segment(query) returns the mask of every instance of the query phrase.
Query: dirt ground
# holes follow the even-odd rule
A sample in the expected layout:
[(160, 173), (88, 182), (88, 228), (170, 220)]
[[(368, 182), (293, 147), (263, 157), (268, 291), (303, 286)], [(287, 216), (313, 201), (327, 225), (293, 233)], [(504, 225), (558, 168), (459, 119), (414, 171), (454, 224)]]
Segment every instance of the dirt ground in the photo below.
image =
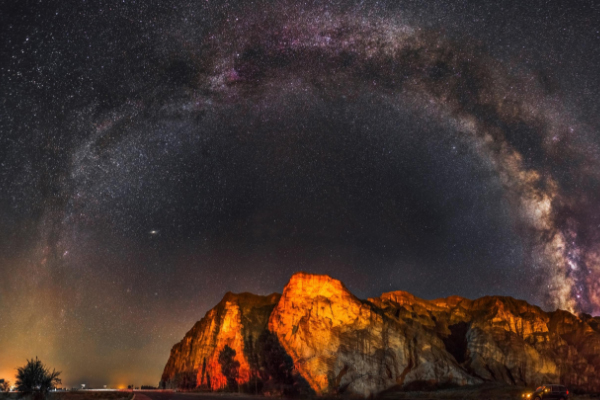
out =
[[(532, 388), (510, 386), (482, 385), (483, 386), (446, 389), (431, 391), (416, 391), (412, 392), (402, 391), (389, 391), (378, 396), (376, 400), (513, 400), (522, 400), (521, 394), (532, 389)], [(136, 399), (145, 400), (262, 400), (269, 399), (262, 396), (242, 395), (231, 393), (186, 393), (166, 391), (136, 391)], [(133, 393), (126, 391), (96, 391), (77, 391), (73, 392), (60, 392), (52, 393), (48, 400), (131, 400)], [(572, 394), (569, 400), (600, 400), (600, 394), (592, 395)], [(313, 398), (309, 400), (356, 400), (358, 399), (344, 396), (327, 396)], [(0, 400), (17, 400), (17, 394), (0, 394)], [(296, 398), (292, 400), (305, 400)]]
[[(534, 388), (514, 386), (504, 386), (489, 384), (490, 385), (471, 386), (431, 391), (415, 392), (393, 391), (383, 393), (378, 397), (382, 400), (456, 400), (513, 400), (522, 399), (522, 393), (531, 392)], [(600, 399), (600, 395), (582, 395), (572, 394), (569, 400), (585, 400)]]
[[(48, 396), (48, 400), (131, 400), (133, 394), (129, 391), (70, 391), (68, 392), (53, 392)], [(18, 396), (17, 393), (2, 393), (0, 396), (0, 400), (17, 400)]]

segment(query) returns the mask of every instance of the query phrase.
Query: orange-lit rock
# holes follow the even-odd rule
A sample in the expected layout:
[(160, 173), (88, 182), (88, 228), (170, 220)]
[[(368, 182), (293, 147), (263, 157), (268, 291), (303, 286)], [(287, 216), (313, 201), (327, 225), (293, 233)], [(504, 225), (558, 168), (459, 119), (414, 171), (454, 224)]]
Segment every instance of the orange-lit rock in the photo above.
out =
[(394, 313), (399, 319), (417, 321), (426, 329), (434, 328), (438, 336), (446, 342), (446, 348), (469, 374), (487, 381), (500, 381), (508, 384), (535, 385), (545, 382), (558, 382), (591, 390), (600, 391), (600, 332), (592, 327), (600, 318), (587, 317), (587, 321), (565, 311), (546, 312), (525, 302), (508, 297), (489, 296), (474, 300), (454, 297), (429, 301), (415, 298), (403, 292), (392, 292), (371, 300), (389, 315)]
[(481, 382), (479, 378), (468, 375), (444, 348), (442, 340), (433, 332), (425, 329), (417, 322), (401, 320), (388, 315), (369, 301), (362, 301), (351, 294), (341, 282), (324, 275), (314, 275), (298, 273), (291, 278), (270, 318), (269, 329), (276, 333), (281, 343), (294, 360), (295, 366), (318, 394), (344, 392), (367, 396), (414, 380), (449, 382), (460, 384), (473, 384)]
[(236, 351), (236, 359), (240, 364), (238, 384), (249, 381), (249, 367), (244, 350), (245, 343), (251, 338), (255, 342), (261, 333), (266, 329), (269, 316), (279, 298), (279, 294), (273, 294), (269, 296), (259, 296), (248, 293), (237, 294), (227, 293), (218, 305), (212, 309), (187, 333), (183, 339), (172, 348), (170, 357), (164, 370), (161, 381), (166, 387), (177, 387), (182, 385), (182, 380), (190, 376), (196, 377), (193, 386), (208, 385), (213, 389), (221, 388), (226, 386), (226, 379), (221, 372), (221, 368), (218, 359), (220, 351), (227, 345)]
[(197, 376), (197, 385), (203, 384), (209, 376), (213, 388), (223, 387), (226, 383), (217, 360), (219, 352), (226, 344), (235, 349), (240, 366), (240, 383), (248, 380), (250, 372), (243, 345), (251, 335), (255, 340), (267, 329), (273, 333), (294, 362), (294, 367), (318, 394), (345, 393), (366, 396), (373, 395), (390, 388), (427, 383), (432, 384), (452, 383), (462, 385), (491, 381), (533, 386), (548, 382), (558, 382), (585, 390), (600, 391), (600, 318), (583, 314), (579, 316), (561, 310), (546, 312), (525, 302), (508, 297), (490, 296), (474, 300), (453, 296), (444, 299), (424, 300), (402, 291), (386, 293), (376, 299), (360, 300), (350, 293), (341, 282), (328, 276), (298, 273), (293, 276), (281, 295), (264, 297), (248, 294), (234, 295), (230, 293), (193, 328), (173, 349), (162, 379), (168, 385), (176, 385), (177, 376), (187, 372)]

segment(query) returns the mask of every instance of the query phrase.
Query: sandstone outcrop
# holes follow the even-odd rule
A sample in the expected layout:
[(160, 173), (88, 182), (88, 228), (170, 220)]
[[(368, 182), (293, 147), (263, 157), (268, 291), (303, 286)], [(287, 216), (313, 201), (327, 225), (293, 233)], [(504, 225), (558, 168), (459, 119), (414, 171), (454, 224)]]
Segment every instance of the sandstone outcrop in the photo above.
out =
[(299, 373), (317, 394), (346, 393), (364, 396), (371, 396), (391, 388), (443, 384), (468, 385), (491, 381), (530, 386), (548, 382), (560, 382), (571, 387), (600, 392), (600, 318), (583, 314), (579, 316), (561, 310), (546, 312), (526, 302), (508, 297), (493, 296), (472, 300), (454, 296), (442, 299), (424, 300), (402, 291), (386, 293), (379, 297), (362, 300), (350, 293), (341, 282), (325, 275), (297, 273), (291, 279), (280, 296), (275, 294), (265, 297), (248, 294), (235, 295), (230, 293), (212, 310), (173, 348), (162, 379), (166, 385), (176, 386), (178, 375), (190, 373), (197, 377), (197, 385), (205, 384), (208, 378), (213, 389), (223, 387), (226, 381), (217, 362), (218, 353), (226, 344), (236, 350), (236, 358), (240, 364), (239, 383), (247, 382), (252, 373), (245, 346), (251, 336), (255, 340), (266, 332), (275, 337), (293, 362), (294, 373)]
[(388, 314), (393, 314), (403, 320), (418, 320), (424, 329), (433, 329), (444, 341), (447, 349), (467, 372), (486, 381), (500, 381), (508, 384), (535, 385), (544, 382), (560, 382), (567, 385), (595, 391), (600, 391), (599, 332), (592, 327), (600, 318), (581, 318), (562, 310), (546, 312), (523, 301), (507, 297), (485, 297), (475, 300), (453, 297), (428, 301), (417, 299), (413, 302), (404, 300), (411, 295), (401, 292), (392, 292), (371, 300)]
[(387, 314), (370, 302), (359, 300), (346, 289), (341, 282), (324, 275), (312, 275), (299, 273), (293, 276), (285, 288), (282, 296), (269, 321), (269, 329), (276, 333), (281, 343), (294, 360), (295, 366), (318, 394), (342, 391), (366, 396), (380, 392), (391, 387), (413, 381), (442, 381), (461, 385), (480, 383), (481, 379), (468, 374), (445, 349), (442, 340), (432, 331), (411, 320), (404, 321)]
[(236, 351), (236, 360), (240, 363), (238, 383), (243, 383), (248, 381), (250, 377), (250, 368), (245, 349), (249, 340), (256, 342), (261, 333), (266, 329), (269, 317), (280, 296), (279, 294), (272, 294), (268, 296), (259, 296), (248, 293), (237, 294), (227, 293), (218, 305), (206, 313), (205, 317), (195, 324), (182, 340), (172, 348), (170, 357), (162, 375), (161, 386), (168, 388), (206, 386), (215, 390), (226, 386), (227, 379), (222, 373), (218, 358), (220, 351), (227, 345)]

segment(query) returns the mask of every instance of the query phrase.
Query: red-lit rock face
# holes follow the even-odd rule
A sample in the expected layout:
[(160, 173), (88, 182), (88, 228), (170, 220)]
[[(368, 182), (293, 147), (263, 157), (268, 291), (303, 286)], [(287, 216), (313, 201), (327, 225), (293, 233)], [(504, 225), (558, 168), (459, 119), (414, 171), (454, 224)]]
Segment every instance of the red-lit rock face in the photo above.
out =
[(557, 382), (590, 390), (600, 390), (600, 317), (578, 316), (565, 311), (546, 312), (525, 302), (507, 297), (489, 297), (473, 300), (453, 296), (445, 299), (423, 300), (401, 291), (386, 293), (378, 298), (360, 300), (350, 293), (341, 282), (324, 275), (298, 273), (293, 276), (281, 295), (262, 296), (229, 294), (194, 327), (173, 349), (163, 375), (163, 382), (175, 386), (177, 375), (190, 370), (197, 378), (197, 385), (203, 384), (209, 375), (213, 389), (226, 386), (217, 359), (220, 351), (226, 344), (236, 350), (236, 358), (240, 363), (240, 383), (247, 382), (251, 373), (244, 351), (244, 343), (251, 334), (255, 341), (266, 328), (274, 333), (285, 350), (293, 360), (295, 368), (318, 394), (342, 392), (368, 396), (396, 386), (404, 386), (420, 382), (435, 383), (474, 384), (486, 381), (499, 381), (509, 384), (536, 385), (547, 382)]
[(279, 295), (259, 296), (247, 293), (239, 294), (227, 293), (220, 303), (206, 314), (171, 351), (171, 355), (163, 373), (161, 380), (168, 387), (179, 387), (185, 375), (195, 377), (195, 386), (206, 385), (215, 390), (226, 386), (226, 377), (222, 374), (218, 359), (220, 351), (227, 345), (236, 351), (236, 359), (240, 364), (238, 383), (248, 382), (250, 369), (244, 350), (245, 342), (251, 338), (254, 342), (266, 327), (271, 311), (279, 299)]

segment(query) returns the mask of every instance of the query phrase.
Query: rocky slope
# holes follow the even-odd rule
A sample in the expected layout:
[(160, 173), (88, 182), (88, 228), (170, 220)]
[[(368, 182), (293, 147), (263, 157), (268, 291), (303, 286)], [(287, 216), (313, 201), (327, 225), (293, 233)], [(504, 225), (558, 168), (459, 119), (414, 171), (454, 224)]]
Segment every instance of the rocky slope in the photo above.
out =
[(168, 388), (206, 386), (215, 390), (226, 386), (226, 379), (221, 372), (221, 368), (218, 359), (220, 351), (227, 345), (236, 351), (236, 360), (240, 363), (238, 383), (248, 382), (250, 375), (250, 368), (247, 355), (245, 351), (249, 341), (255, 342), (266, 328), (270, 314), (279, 299), (280, 294), (272, 294), (268, 296), (259, 296), (248, 293), (237, 294), (227, 293), (218, 305), (206, 313), (205, 317), (201, 320), (187, 333), (183, 339), (172, 348), (170, 357), (161, 378), (161, 386)]
[(296, 273), (284, 289), (283, 294), (264, 297), (247, 294), (235, 295), (230, 293), (212, 310), (173, 348), (162, 379), (167, 386), (175, 386), (187, 372), (195, 375), (199, 386), (209, 378), (212, 388), (224, 387), (225, 381), (217, 361), (218, 353), (226, 344), (235, 349), (240, 366), (239, 383), (247, 382), (251, 374), (244, 346), (251, 334), (256, 340), (266, 329), (276, 337), (292, 360), (295, 372), (300, 374), (317, 394), (342, 393), (370, 396), (394, 387), (414, 387), (427, 384), (448, 384), (465, 385), (493, 381), (523, 385), (535, 385), (545, 382), (559, 382), (591, 391), (600, 391), (600, 318), (586, 315), (577, 316), (565, 311), (546, 312), (525, 302), (507, 297), (487, 297), (471, 300), (454, 296), (445, 299), (423, 300), (401, 291), (386, 293), (380, 297), (362, 300), (351, 294), (341, 282), (328, 276)]
[(353, 296), (340, 281), (321, 275), (296, 274), (291, 279), (269, 321), (269, 329), (276, 333), (281, 343), (294, 360), (296, 367), (318, 394), (325, 394), (333, 390), (366, 395), (374, 394), (396, 385), (418, 380), (447, 380), (460, 385), (480, 383), (481, 379), (467, 374), (444, 348), (442, 340), (433, 332), (410, 318), (405, 321), (398, 320), (370, 302), (362, 301)]

